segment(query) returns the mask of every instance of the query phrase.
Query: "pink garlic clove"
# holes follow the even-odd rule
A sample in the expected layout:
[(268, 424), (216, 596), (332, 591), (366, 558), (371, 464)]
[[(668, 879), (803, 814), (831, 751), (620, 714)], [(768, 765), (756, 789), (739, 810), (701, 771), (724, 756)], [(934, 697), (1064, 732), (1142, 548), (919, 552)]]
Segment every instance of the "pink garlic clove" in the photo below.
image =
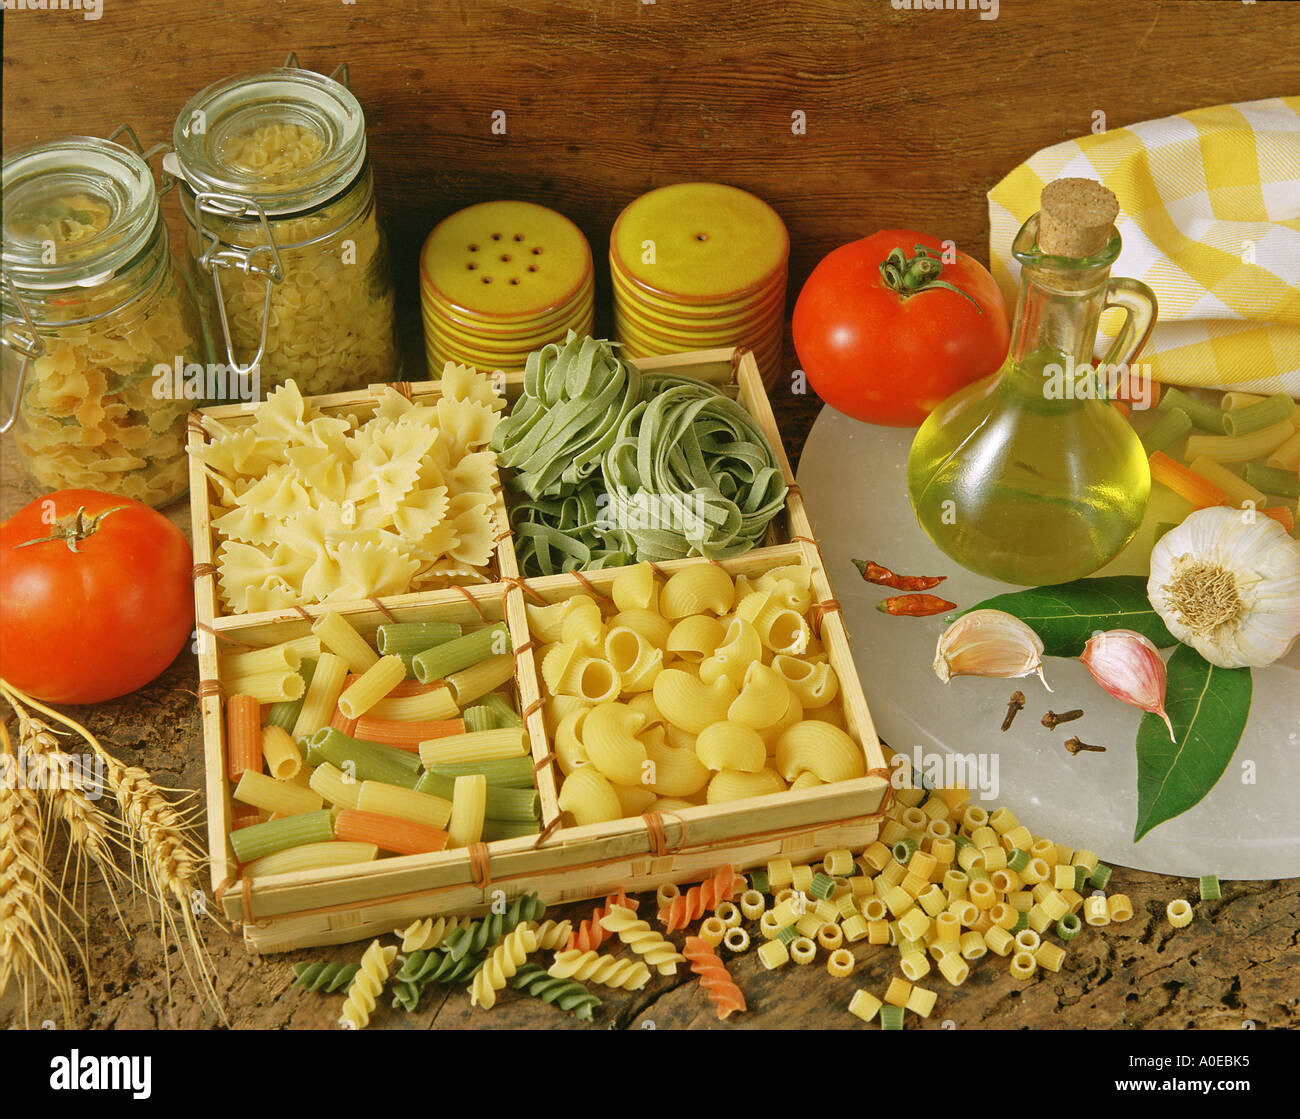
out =
[(1172, 741), (1175, 737), (1171, 722), (1165, 710), (1166, 682), (1166, 666), (1153, 643), (1140, 633), (1125, 629), (1117, 629), (1092, 634), (1079, 658), (1099, 685), (1112, 696), (1147, 712), (1157, 714), (1165, 721)]

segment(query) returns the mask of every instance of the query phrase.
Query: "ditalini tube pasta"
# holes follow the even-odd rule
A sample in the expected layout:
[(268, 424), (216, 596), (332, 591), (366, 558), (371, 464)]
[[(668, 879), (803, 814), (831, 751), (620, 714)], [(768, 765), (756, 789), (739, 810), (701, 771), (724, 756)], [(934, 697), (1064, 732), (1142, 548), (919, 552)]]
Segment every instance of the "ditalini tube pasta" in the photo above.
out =
[(317, 810), (322, 807), (322, 798), (319, 793), (289, 782), (279, 781), (250, 769), (241, 776), (232, 795), (234, 799), (258, 808), (267, 813), (288, 816)]
[(326, 648), (344, 660), (349, 670), (356, 673), (363, 673), (380, 659), (378, 655), (345, 618), (333, 611), (325, 611), (312, 625), (312, 631)]
[(541, 831), (539, 820), (527, 821), (516, 821), (497, 819), (489, 817), (485, 820), (482, 839), (486, 842), (502, 839), (511, 839), (526, 836), (536, 835)]
[(339, 811), (335, 821), (335, 832), (339, 839), (373, 844), (384, 850), (403, 855), (428, 853), (443, 850), (448, 844), (448, 832), (409, 820), (351, 809)]
[(291, 847), (322, 842), (333, 839), (332, 813), (322, 809), (242, 828), (231, 833), (230, 842), (237, 859), (243, 864)]
[(429, 687), (417, 695), (384, 698), (372, 706), (367, 713), (370, 718), (411, 722), (448, 720), (458, 716), (458, 707), (450, 690), (445, 686)]
[(480, 841), (485, 817), (487, 787), (485, 778), (480, 774), (470, 774), (457, 777), (454, 782), (451, 814), (448, 826), (449, 847), (466, 847)]
[(303, 659), (298, 670), (303, 680), (304, 688), (303, 694), (295, 699), (282, 701), (272, 705), (263, 721), (265, 725), (279, 727), (291, 735), (311, 684), (317, 664), (317, 658)]
[(260, 704), (255, 697), (245, 694), (232, 694), (226, 704), (228, 777), (235, 781), (246, 771), (253, 770), (261, 772)]
[(478, 702), (479, 706), (486, 707), (492, 711), (495, 717), (495, 728), (523, 727), (523, 720), (509, 700), (499, 692), (494, 691), (486, 694), (479, 698)]
[(340, 694), (337, 703), (339, 711), (347, 718), (360, 718), (384, 697), (406, 677), (405, 665), (398, 656), (384, 656), (362, 674), (353, 684)]
[(489, 785), (531, 790), (534, 788), (533, 773), (533, 763), (530, 757), (522, 756), (474, 762), (444, 763), (429, 766), (427, 772), (429, 776), (437, 776), (451, 779), (465, 773), (483, 773)]
[[(538, 820), (540, 813), (540, 798), (535, 788), (513, 788), (492, 784), (485, 774), (480, 773), (471, 775), (483, 776), (486, 788), (485, 799), (485, 815), (493, 819), (525, 822)], [(445, 776), (432, 772), (426, 772), (416, 785), (416, 791), (452, 800), (459, 775), (454, 777)]]
[(289, 733), (280, 726), (268, 724), (261, 728), (261, 751), (266, 768), (275, 779), (283, 781), (290, 780), (298, 774), (302, 766), (301, 754)]
[(335, 766), (327, 762), (323, 762), (315, 767), (309, 780), (309, 787), (317, 792), (329, 803), (340, 807), (355, 808), (360, 794), (360, 782), (353, 777), (351, 779)]
[(376, 633), (376, 648), (381, 655), (397, 655), (409, 667), (414, 656), (424, 651), (462, 636), (462, 628), (458, 623), (438, 621), (431, 622), (394, 623), (379, 626)]
[(415, 677), (423, 684), (435, 681), (497, 655), (509, 654), (511, 647), (509, 635), (504, 622), (496, 624), (430, 647), (411, 658)]
[(406, 722), (380, 719), (364, 716), (357, 720), (353, 737), (362, 740), (395, 747), (415, 753), (421, 741), (463, 733), (468, 729), (465, 719), (460, 718), (419, 722)]
[(314, 765), (329, 762), (358, 780), (377, 780), (413, 789), (420, 772), (419, 759), (412, 753), (368, 742), (352, 739), (331, 727), (317, 732), (308, 739), (308, 763)]
[[(474, 705), (463, 709), (459, 728), (451, 733), (478, 732), (497, 728), (497, 720), (491, 709), (484, 705)], [(420, 741), (442, 736), (437, 734), (427, 734), (422, 736)]]
[(290, 733), (295, 740), (302, 739), (329, 725), (347, 673), (347, 663), (339, 656), (327, 652), (321, 654), (318, 659), (297, 718), (294, 723)]
[(444, 737), (421, 742), (419, 749), (419, 760), (426, 767), (446, 764), (495, 760), (523, 756), (529, 752), (524, 730), (520, 728), (504, 728), (495, 730)]
[(501, 654), (450, 674), (445, 679), (446, 685), (458, 707), (465, 707), (511, 680), (514, 672), (514, 658), (509, 654)]
[(264, 672), (299, 671), (301, 658), (295, 649), (286, 643), (252, 650), (224, 653), (218, 658), (222, 676), (228, 678)]
[(356, 807), (360, 811), (410, 820), (438, 830), (445, 830), (451, 815), (451, 804), (442, 798), (375, 781), (364, 781), (361, 785)]
[(245, 877), (253, 877), (326, 868), (371, 861), (377, 857), (378, 849), (376, 844), (363, 842), (324, 841), (291, 848), (254, 860), (242, 868)]
[(277, 669), (223, 677), (223, 683), (228, 692), (244, 693), (253, 697), (260, 703), (272, 704), (296, 699), (304, 694), (303, 678), (296, 669)]

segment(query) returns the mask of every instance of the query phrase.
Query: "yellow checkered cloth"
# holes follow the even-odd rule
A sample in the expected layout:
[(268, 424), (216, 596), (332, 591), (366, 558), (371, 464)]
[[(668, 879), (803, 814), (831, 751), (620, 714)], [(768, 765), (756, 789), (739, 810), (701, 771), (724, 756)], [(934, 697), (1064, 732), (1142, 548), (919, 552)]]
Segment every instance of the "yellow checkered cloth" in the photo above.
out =
[[(1139, 361), (1151, 364), (1153, 377), (1164, 383), (1300, 396), (1300, 96), (1209, 107), (1055, 144), (1032, 156), (989, 191), (991, 264), (994, 275), (1012, 306), (1020, 268), (1009, 251), (1021, 224), (1037, 211), (1043, 186), (1058, 177), (1098, 179), (1118, 196), (1123, 250), (1111, 273), (1143, 280), (1157, 294), (1159, 323)], [(1121, 313), (1112, 311), (1103, 316), (1101, 335), (1108, 341)]]

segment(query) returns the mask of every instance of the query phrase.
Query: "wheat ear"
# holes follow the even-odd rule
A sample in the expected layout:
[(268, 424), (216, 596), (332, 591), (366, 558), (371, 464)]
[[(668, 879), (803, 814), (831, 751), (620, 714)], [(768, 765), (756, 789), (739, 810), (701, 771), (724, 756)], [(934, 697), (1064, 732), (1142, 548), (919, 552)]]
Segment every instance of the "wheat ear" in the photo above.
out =
[(50, 909), (46, 897), (50, 884), (44, 866), (44, 843), (39, 802), (36, 794), (17, 778), (15, 755), (7, 728), (0, 721), (0, 740), (6, 772), (0, 783), (0, 996), (15, 976), (22, 989), (25, 1017), (29, 1006), (30, 986), (33, 973), (41, 975), (60, 1005), (66, 1021), (71, 1003), (72, 983), (68, 965), (57, 943), (64, 927), (57, 914)]
[(174, 938), (193, 989), (226, 1021), (226, 1016), (215, 988), (211, 961), (204, 937), (196, 919), (196, 911), (211, 915), (200, 879), (202, 857), (186, 837), (190, 825), (143, 768), (126, 765), (103, 748), (96, 737), (79, 722), (48, 707), (5, 683), (2, 688), (10, 702), (25, 705), (45, 714), (81, 737), (104, 760), (108, 785), (114, 795), (127, 837), (128, 850), (146, 896), (157, 903), (160, 939), (163, 943), (166, 980), (170, 996), (171, 974), (166, 949)]
[(43, 786), (51, 817), (60, 819), (66, 824), (71, 842), (59, 886), (61, 894), (69, 863), (76, 859), (73, 877), (73, 900), (84, 877), (83, 870), (88, 860), (98, 869), (120, 922), (122, 918), (114, 887), (124, 876), (115, 859), (115, 847), (123, 846), (119, 821), (102, 811), (78, 781), (65, 781), (61, 761), (68, 756), (62, 750), (53, 729), (45, 722), (28, 714), (24, 708), (17, 707), (22, 750), (31, 756), (44, 758), (51, 763)]

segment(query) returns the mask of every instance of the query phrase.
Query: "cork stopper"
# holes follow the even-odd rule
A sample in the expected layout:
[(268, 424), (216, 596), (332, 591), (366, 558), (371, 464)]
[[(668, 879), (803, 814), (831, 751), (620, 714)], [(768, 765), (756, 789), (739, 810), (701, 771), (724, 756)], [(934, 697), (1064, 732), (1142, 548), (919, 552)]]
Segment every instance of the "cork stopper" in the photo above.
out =
[(1045, 253), (1057, 256), (1080, 258), (1093, 256), (1105, 248), (1110, 239), (1120, 206), (1114, 193), (1096, 181), (1083, 178), (1063, 178), (1048, 184), (1042, 191), (1037, 245)]

